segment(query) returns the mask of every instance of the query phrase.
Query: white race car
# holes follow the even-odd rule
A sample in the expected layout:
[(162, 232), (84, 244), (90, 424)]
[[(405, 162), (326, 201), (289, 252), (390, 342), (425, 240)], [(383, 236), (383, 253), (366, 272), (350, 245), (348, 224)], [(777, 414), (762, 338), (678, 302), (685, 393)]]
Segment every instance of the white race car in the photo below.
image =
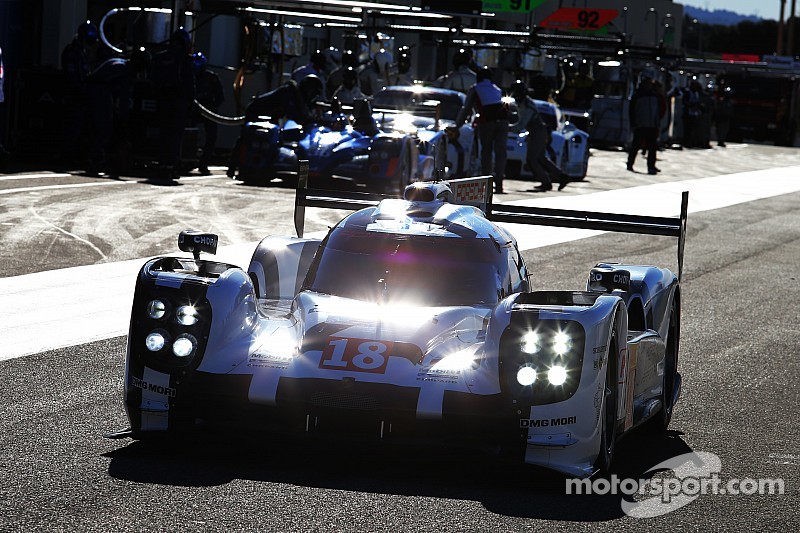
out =
[[(408, 122), (414, 126), (414, 132), (423, 143), (430, 137), (435, 141), (436, 133), (455, 126), (455, 120), (463, 105), (466, 98), (463, 93), (452, 90), (423, 86), (389, 86), (376, 93), (372, 98), (372, 106), (381, 129), (388, 132), (408, 130)], [(456, 135), (448, 134), (445, 169), (446, 177), (452, 178), (473, 176), (479, 174), (479, 162), (475, 149), (474, 131), (469, 120), (455, 129)], [(423, 116), (416, 114), (421, 107), (429, 103), (438, 104), (438, 117)], [(410, 116), (399, 115), (396, 111), (407, 112)], [(380, 111), (385, 109), (392, 110), (388, 114)], [(421, 153), (425, 153), (424, 147), (420, 148)]]
[[(678, 272), (682, 264), (688, 193), (684, 193), (681, 218), (644, 217), (490, 204), (491, 178), (412, 183), (401, 198), (381, 199), (364, 193), (306, 190), (302, 170), (296, 200), (298, 238), (270, 236), (258, 243), (247, 268), (201, 259), (200, 252), (216, 252), (216, 235), (183, 231), (178, 246), (195, 257), (160, 257), (147, 261), (137, 276), (125, 365), (124, 400), (130, 427), (110, 437), (169, 437), (187, 431), (206, 431), (215, 427), (272, 428), (351, 439), (452, 439), (461, 445), (493, 443), (518, 461), (581, 477), (610, 468), (618, 436), (646, 423), (658, 432), (667, 429), (682, 381), (677, 369), (681, 308), (680, 274), (647, 265), (599, 264), (590, 270), (585, 291), (531, 291), (531, 275), (512, 235), (500, 222), (558, 225), (679, 237)], [(305, 206), (358, 209), (330, 229), (324, 239), (301, 238)]]
[[(565, 116), (556, 104), (540, 100), (534, 100), (541, 116), (550, 128), (552, 133), (552, 139), (547, 151), (547, 157), (574, 180), (581, 181), (587, 174), (589, 155), (589, 135), (566, 120)], [(508, 156), (506, 168), (506, 177), (513, 179), (519, 178), (531, 180), (532, 176), (530, 169), (526, 163), (526, 146), (527, 132), (520, 133), (509, 132), (507, 147)]]

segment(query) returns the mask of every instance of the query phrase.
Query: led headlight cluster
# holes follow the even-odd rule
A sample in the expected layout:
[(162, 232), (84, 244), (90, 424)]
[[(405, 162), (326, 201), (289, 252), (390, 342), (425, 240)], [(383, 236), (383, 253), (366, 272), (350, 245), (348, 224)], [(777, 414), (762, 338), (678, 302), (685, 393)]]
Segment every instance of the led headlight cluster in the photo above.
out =
[(144, 338), (144, 346), (149, 353), (160, 356), (173, 357), (172, 361), (177, 364), (187, 364), (196, 354), (198, 349), (197, 328), (200, 324), (202, 319), (201, 313), (196, 306), (190, 303), (175, 305), (166, 298), (156, 298), (149, 301), (145, 307), (145, 314), (148, 320), (147, 332)]
[[(556, 360), (569, 354), (573, 344), (571, 336), (563, 330), (548, 334), (535, 330), (530, 330), (521, 335), (519, 343), (522, 353), (536, 356), (522, 363), (517, 372), (517, 382), (524, 387), (533, 385), (540, 373), (546, 378), (548, 383), (555, 386), (562, 386), (567, 381), (568, 375), (567, 370), (561, 362)], [(554, 357), (552, 362), (549, 366), (545, 364), (545, 368), (536, 368), (541, 359), (538, 355), (551, 352)]]
[(575, 321), (557, 320), (539, 320), (529, 314), (521, 313), (516, 317), (512, 313), (512, 324), (501, 337), (500, 349), (504, 388), (514, 396), (536, 404), (550, 403), (568, 398), (577, 390), (582, 367), (585, 338), (583, 327)]

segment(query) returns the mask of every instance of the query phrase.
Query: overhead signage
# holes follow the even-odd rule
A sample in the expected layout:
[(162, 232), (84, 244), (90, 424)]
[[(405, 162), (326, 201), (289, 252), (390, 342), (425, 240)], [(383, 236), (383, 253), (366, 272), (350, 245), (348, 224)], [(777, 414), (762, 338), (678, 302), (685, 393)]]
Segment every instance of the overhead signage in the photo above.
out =
[(512, 13), (526, 13), (533, 10), (545, 2), (547, 0), (483, 0), (483, 11), (493, 13), (507, 12)]
[(543, 28), (552, 29), (594, 31), (600, 30), (617, 17), (619, 13), (616, 9), (569, 8), (568, 8), (561, 8), (544, 19), (539, 25)]
[(749, 54), (727, 53), (722, 53), (721, 58), (723, 61), (738, 62), (756, 63), (761, 61), (761, 56), (754, 54)]

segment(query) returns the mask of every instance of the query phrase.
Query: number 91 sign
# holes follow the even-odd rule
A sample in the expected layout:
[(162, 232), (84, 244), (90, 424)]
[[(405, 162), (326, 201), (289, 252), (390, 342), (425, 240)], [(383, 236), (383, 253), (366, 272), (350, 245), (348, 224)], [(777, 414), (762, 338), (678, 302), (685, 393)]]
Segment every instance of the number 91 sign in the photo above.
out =
[(547, 0), (483, 0), (482, 5), (483, 12), (529, 12), (545, 2)]
[(540, 24), (541, 28), (568, 30), (578, 30), (591, 31), (598, 30), (602, 28), (618, 16), (618, 11), (614, 9), (569, 8), (561, 8), (544, 19)]

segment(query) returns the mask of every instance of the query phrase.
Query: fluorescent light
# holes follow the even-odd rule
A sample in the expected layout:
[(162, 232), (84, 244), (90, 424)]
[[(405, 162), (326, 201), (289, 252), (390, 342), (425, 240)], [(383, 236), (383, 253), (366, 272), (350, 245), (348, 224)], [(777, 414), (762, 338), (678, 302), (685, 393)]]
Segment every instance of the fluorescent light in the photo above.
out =
[(371, 2), (361, 1), (322, 0), (295, 0), (295, 2), (311, 4), (321, 4), (329, 6), (351, 8), (358, 7), (366, 9), (380, 9), (391, 10), (408, 11), (412, 10), (412, 7), (405, 5), (375, 3)]
[(392, 16), (397, 16), (417, 18), (451, 19), (453, 16), (442, 14), (437, 13), (415, 12), (401, 12), (387, 11), (381, 10), (377, 13), (381, 15)]
[(394, 29), (416, 31), (443, 32), (449, 32), (451, 31), (449, 27), (437, 26), (425, 27), (427, 26), (404, 25), (390, 24), (388, 28)]
[(308, 13), (293, 11), (256, 8), (248, 7), (243, 9), (244, 11), (249, 12), (269, 14), (290, 16), (313, 19), (330, 20), (343, 22), (358, 23), (362, 22), (360, 18), (331, 15), (316, 13)]
[(462, 33), (467, 34), (483, 34), (500, 35), (515, 36), (526, 37), (530, 36), (530, 32), (513, 31), (497, 30), (481, 29), (469, 28), (462, 28)]

